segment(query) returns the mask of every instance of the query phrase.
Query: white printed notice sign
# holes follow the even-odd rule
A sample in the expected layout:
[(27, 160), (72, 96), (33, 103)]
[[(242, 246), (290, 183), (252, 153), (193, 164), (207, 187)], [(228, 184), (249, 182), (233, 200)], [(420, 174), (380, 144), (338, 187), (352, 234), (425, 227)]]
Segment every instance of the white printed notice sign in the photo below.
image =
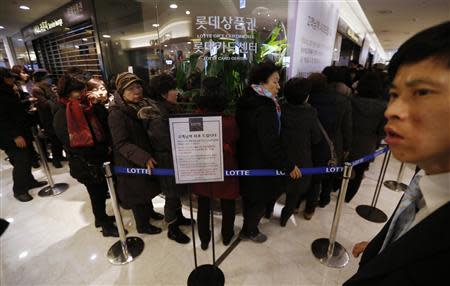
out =
[(176, 183), (179, 184), (217, 182), (224, 180), (222, 130), (222, 120), (221, 116), (196, 116), (194, 117), (189, 117), (169, 118), (170, 132)]

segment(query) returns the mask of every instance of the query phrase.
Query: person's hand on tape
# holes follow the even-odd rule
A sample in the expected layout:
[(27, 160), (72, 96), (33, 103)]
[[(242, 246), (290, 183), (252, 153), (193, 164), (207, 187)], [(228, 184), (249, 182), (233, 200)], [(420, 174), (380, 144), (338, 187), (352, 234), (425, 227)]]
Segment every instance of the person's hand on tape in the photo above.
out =
[(296, 165), (293, 170), (290, 173), (290, 177), (295, 180), (298, 179), (300, 179), (302, 176), (302, 174), (300, 170)]
[(148, 160), (146, 164), (147, 169), (148, 171), (148, 175), (152, 175), (152, 169), (156, 167), (154, 166), (157, 165), (157, 162), (152, 158)]

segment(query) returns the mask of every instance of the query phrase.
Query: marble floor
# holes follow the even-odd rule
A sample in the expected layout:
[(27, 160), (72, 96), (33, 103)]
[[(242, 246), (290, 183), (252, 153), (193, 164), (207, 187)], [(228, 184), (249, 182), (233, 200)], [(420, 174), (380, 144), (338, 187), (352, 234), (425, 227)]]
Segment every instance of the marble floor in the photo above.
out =
[[(83, 186), (70, 177), (66, 162), (63, 169), (51, 169), (55, 182), (65, 182), (70, 184), (69, 190), (59, 196), (43, 198), (37, 196), (37, 188), (29, 192), (35, 198), (26, 204), (13, 199), (11, 174), (12, 168), (1, 153), (0, 158), (1, 204), (0, 215), (11, 223), (0, 239), (0, 285), (172, 285), (186, 285), (187, 278), (194, 266), (192, 244), (180, 245), (167, 239), (166, 225), (155, 223), (163, 228), (163, 234), (150, 236), (137, 234), (131, 211), (121, 210), (130, 236), (140, 236), (145, 242), (145, 250), (136, 260), (126, 265), (118, 266), (110, 264), (106, 257), (107, 251), (118, 238), (104, 238), (94, 225), (88, 195)], [(282, 201), (276, 205), (274, 216), (271, 220), (263, 219), (260, 229), (270, 237), (266, 243), (240, 242), (220, 266), (225, 275), (226, 285), (340, 285), (356, 272), (359, 260), (352, 257), (346, 267), (339, 269), (330, 268), (317, 261), (311, 251), (311, 244), (315, 239), (329, 236), (337, 194), (333, 194), (332, 201), (326, 208), (317, 210), (312, 220), (306, 222), (301, 214), (291, 217), (286, 228), (280, 228), (278, 222)], [(371, 203), (382, 160), (382, 155), (371, 166), (358, 193), (351, 203), (344, 205), (338, 231), (337, 239), (350, 253), (354, 243), (372, 238), (383, 225), (363, 220), (355, 211), (356, 206)], [(402, 194), (383, 188), (377, 205), (390, 216)], [(225, 250), (220, 237), (220, 215), (215, 215), (215, 226), (216, 256), (220, 256)], [(388, 167), (385, 180), (395, 179), (400, 165), (393, 157)], [(197, 239), (199, 264), (211, 263), (211, 252), (201, 250)], [(407, 166), (403, 181), (408, 183), (413, 174), (413, 166)], [(158, 197), (154, 199), (155, 208), (162, 213), (164, 200)], [(40, 180), (46, 179), (42, 169), (33, 169), (33, 175)], [(236, 220), (235, 232), (238, 233), (243, 218), (239, 215)], [(107, 201), (107, 211), (112, 214), (111, 202)], [(185, 207), (182, 211), (189, 217), (189, 209)], [(189, 226), (183, 230), (191, 235)]]

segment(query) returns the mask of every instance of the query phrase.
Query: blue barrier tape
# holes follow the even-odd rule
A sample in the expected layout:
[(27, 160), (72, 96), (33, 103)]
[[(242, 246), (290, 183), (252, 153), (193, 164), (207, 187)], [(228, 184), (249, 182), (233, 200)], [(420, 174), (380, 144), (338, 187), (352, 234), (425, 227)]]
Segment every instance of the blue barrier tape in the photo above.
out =
[[(253, 169), (249, 170), (225, 170), (225, 176), (230, 177), (263, 177), (282, 176), (286, 176), (285, 172), (277, 170), (269, 169)], [(306, 168), (300, 168), (302, 175), (326, 174), (337, 173), (343, 172), (344, 168), (345, 167), (339, 166), (335, 167), (328, 167)], [(114, 166), (112, 171), (116, 174), (148, 175), (148, 170), (144, 168), (134, 168), (128, 167)], [(385, 148), (379, 150), (372, 154), (351, 162), (352, 166), (355, 166), (371, 160), (380, 155), (387, 152), (389, 148), (385, 146)], [(174, 169), (169, 169), (155, 168), (151, 170), (153, 176), (174, 176)]]
[[(244, 177), (248, 176), (251, 177), (286, 176), (285, 172), (277, 170), (269, 169), (253, 169), (251, 170), (225, 170), (224, 175), (228, 177)], [(303, 175), (322, 174), (336, 173), (343, 172), (344, 167), (323, 167), (319, 168), (304, 168), (300, 169)], [(135, 168), (115, 166), (113, 170), (115, 174), (123, 174), (144, 175), (148, 174), (148, 170), (144, 168)], [(169, 169), (153, 168), (152, 171), (152, 175), (157, 176), (174, 176), (174, 169)]]
[(353, 167), (361, 164), (372, 160), (376, 157), (384, 153), (388, 152), (389, 148), (390, 147), (385, 147), (381, 149), (372, 154), (366, 156), (354, 161), (350, 162), (350, 163)]

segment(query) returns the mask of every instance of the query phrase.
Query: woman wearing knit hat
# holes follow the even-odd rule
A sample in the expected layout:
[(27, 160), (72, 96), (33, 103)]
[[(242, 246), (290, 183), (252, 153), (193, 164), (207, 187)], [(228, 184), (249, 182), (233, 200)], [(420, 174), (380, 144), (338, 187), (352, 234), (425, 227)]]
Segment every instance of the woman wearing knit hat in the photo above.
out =
[(102, 171), (103, 162), (110, 161), (108, 146), (107, 126), (102, 125), (94, 109), (85, 95), (84, 91), (86, 87), (84, 82), (69, 75), (65, 75), (59, 79), (58, 87), (60, 99), (57, 106), (57, 110), (54, 116), (53, 125), (56, 135), (61, 142), (68, 156), (70, 170), (70, 174), (81, 183), (85, 185), (90, 197), (93, 212), (95, 219), (95, 226), (102, 228), (103, 236), (108, 237), (109, 236), (118, 237), (118, 231), (113, 223), (114, 217), (107, 215), (105, 211), (108, 187)]
[[(134, 168), (148, 168), (149, 172), (157, 164), (153, 155), (153, 150), (146, 132), (141, 121), (137, 116), (138, 110), (145, 106), (152, 104), (151, 100), (143, 98), (143, 93), (142, 80), (132, 73), (125, 72), (118, 75), (116, 79), (116, 86), (117, 90), (114, 99), (109, 108), (108, 124), (109, 124), (113, 145), (114, 163), (119, 166)], [(150, 176), (122, 175), (117, 175), (117, 188), (118, 194), (121, 204), (124, 208), (131, 208), (133, 212), (136, 223), (136, 228), (139, 233), (155, 234), (162, 232), (161, 228), (155, 226), (149, 223), (150, 218), (157, 220), (162, 220), (164, 216), (154, 211), (151, 200), (161, 192), (158, 183), (154, 177)]]

